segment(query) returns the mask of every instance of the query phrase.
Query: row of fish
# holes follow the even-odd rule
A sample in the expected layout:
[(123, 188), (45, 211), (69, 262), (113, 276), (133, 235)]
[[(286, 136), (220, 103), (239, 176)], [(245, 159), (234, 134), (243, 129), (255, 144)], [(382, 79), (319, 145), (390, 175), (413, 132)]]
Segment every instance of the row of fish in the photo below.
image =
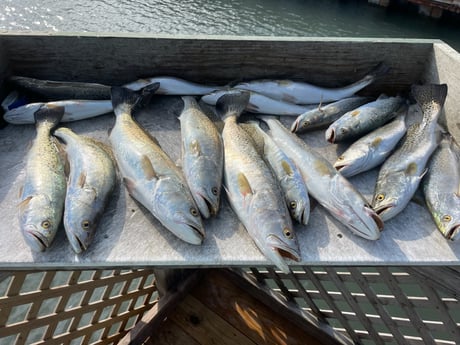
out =
[[(300, 260), (300, 252), (290, 217), (307, 225), (310, 209), (308, 193), (355, 234), (370, 240), (378, 240), (385, 220), (396, 211), (400, 212), (399, 205), (382, 206), (376, 201), (394, 200), (382, 193), (376, 194), (371, 206), (344, 176), (359, 173), (347, 163), (347, 154), (343, 154), (334, 165), (319, 154), (293, 133), (310, 127), (304, 113), (313, 112), (328, 118), (327, 123), (340, 120), (334, 107), (349, 110), (344, 112), (352, 120), (361, 120), (349, 128), (351, 132), (361, 127), (363, 133), (396, 117), (393, 121), (378, 129), (382, 134), (364, 136), (351, 152), (385, 146), (388, 141), (399, 142), (405, 131), (404, 115), (396, 112), (405, 103), (401, 97), (381, 97), (372, 103), (369, 98), (349, 96), (372, 81), (384, 71), (380, 65), (375, 72), (346, 88), (330, 90), (318, 88), (320, 97), (314, 98), (315, 102), (335, 101), (334, 97), (349, 97), (325, 106), (307, 106), (288, 131), (276, 118), (265, 115), (258, 117), (270, 127), (268, 134), (261, 129), (257, 120), (241, 125), (236, 119), (245, 111), (281, 114), (274, 105), (275, 111), (260, 111), (261, 106), (283, 101), (300, 102), (293, 95), (290, 99), (283, 92), (288, 86), (294, 90), (298, 83), (265, 81), (253, 82), (256, 91), (245, 91), (243, 86), (229, 90), (218, 90), (202, 97), (202, 101), (214, 104), (225, 123), (222, 135), (202, 111), (193, 97), (183, 96), (184, 108), (180, 116), (182, 143), (182, 172), (167, 156), (153, 137), (132, 119), (133, 108), (154, 92), (168, 93), (168, 81), (164, 86), (153, 79), (139, 81), (123, 87), (111, 87), (111, 106), (117, 118), (109, 138), (118, 167), (130, 195), (141, 203), (168, 229), (185, 241), (200, 245), (206, 235), (201, 217), (207, 218), (216, 214), (219, 208), (222, 181), (231, 206), (261, 251), (284, 272), (289, 269), (283, 258)], [(433, 123), (442, 107), (447, 89), (438, 96), (426, 92), (427, 87), (414, 87), (413, 93), (423, 110), (425, 122)], [(86, 173), (79, 172), (71, 164), (71, 171), (68, 184), (65, 210), (73, 208), (67, 204), (71, 184), (85, 190), (87, 200), (91, 199)], [(186, 93), (177, 86), (192, 88), (187, 93), (210, 91), (204, 86), (173, 79), (177, 84), (174, 92)], [(326, 138), (333, 142), (347, 134), (346, 125), (326, 130)], [(406, 166), (406, 175), (420, 178), (424, 173), (420, 171), (418, 161)], [(374, 118), (382, 108), (390, 114), (385, 120), (362, 122), (365, 113)], [(407, 144), (432, 132), (429, 125), (419, 125), (424, 128), (414, 132), (414, 139), (406, 138)], [(72, 135), (62, 128), (56, 131), (56, 135), (66, 142), (69, 154)], [(84, 235), (74, 236), (72, 247), (82, 250), (87, 247)], [(40, 114), (43, 109), (55, 109), (56, 105), (48, 103), (33, 112), (37, 122), (37, 134), (40, 127)], [(79, 221), (80, 227), (84, 229), (94, 222), (93, 217)], [(25, 123), (30, 120), (23, 110), (18, 117)], [(43, 245), (37, 247), (37, 235), (32, 236), (36, 249), (43, 250)], [(21, 210), (29, 203), (24, 192)], [(314, 86), (309, 85), (309, 91), (314, 95)], [(290, 106), (305, 106), (289, 102)], [(264, 100), (258, 105), (253, 105), (260, 99)], [(47, 126), (48, 136), (52, 126)], [(264, 85), (268, 94), (263, 95)], [(430, 107), (423, 104), (439, 104)], [(64, 224), (67, 230), (65, 214)]]

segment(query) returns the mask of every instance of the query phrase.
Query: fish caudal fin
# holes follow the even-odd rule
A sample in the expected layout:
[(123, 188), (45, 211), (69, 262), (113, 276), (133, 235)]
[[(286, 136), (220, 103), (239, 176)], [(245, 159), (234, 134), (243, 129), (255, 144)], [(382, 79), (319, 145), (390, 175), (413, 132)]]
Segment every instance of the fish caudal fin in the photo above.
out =
[(368, 78), (372, 78), (374, 80), (381, 77), (385, 75), (390, 71), (390, 67), (383, 62), (381, 62), (376, 66), (369, 72), (367, 76)]
[(228, 117), (233, 116), (239, 117), (244, 111), (249, 103), (250, 93), (246, 91), (236, 90), (227, 93), (222, 96), (217, 100), (216, 105), (216, 109), (220, 117), (224, 119)]
[(50, 128), (56, 127), (61, 120), (65, 112), (65, 107), (61, 106), (57, 106), (48, 104), (45, 104), (37, 110), (34, 114), (35, 122), (37, 126), (41, 125), (46, 123)]
[(431, 117), (434, 116), (438, 116), (440, 111), (444, 104), (447, 93), (448, 88), (446, 84), (429, 84), (425, 85), (412, 85), (411, 91), (412, 95), (421, 108), (424, 115), (424, 119), (428, 116), (427, 120), (432, 120)]
[(159, 87), (161, 83), (155, 83), (150, 85), (149, 85), (139, 91), (133, 91), (127, 88), (123, 87), (116, 87), (118, 86), (111, 87), (111, 99), (113, 108), (116, 115), (120, 113), (131, 113), (134, 108), (139, 105), (143, 106), (148, 102), (153, 94)]

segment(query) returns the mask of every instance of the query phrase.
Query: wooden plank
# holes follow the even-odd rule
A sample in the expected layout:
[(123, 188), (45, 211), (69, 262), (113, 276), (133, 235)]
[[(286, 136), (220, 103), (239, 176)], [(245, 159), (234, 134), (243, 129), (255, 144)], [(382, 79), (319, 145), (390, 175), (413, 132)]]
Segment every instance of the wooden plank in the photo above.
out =
[(120, 84), (142, 76), (165, 75), (179, 76), (193, 81), (213, 83), (227, 83), (236, 79), (249, 79), (269, 77), (303, 79), (323, 86), (340, 86), (361, 78), (379, 61), (387, 61), (392, 70), (389, 75), (367, 90), (371, 93), (377, 90), (385, 92), (397, 92), (407, 88), (408, 84), (414, 80), (418, 80), (423, 71), (424, 63), (432, 48), (432, 41), (424, 40), (347, 39), (293, 38), (227, 37), (213, 37), (199, 36), (188, 38), (168, 36), (126, 35), (119, 37), (108, 35), (88, 36), (83, 34), (78, 36), (61, 34), (50, 36), (28, 34), (17, 35), (5, 34), (0, 36), (11, 62), (13, 73), (41, 78), (95, 81), (111, 84)]
[(190, 293), (202, 303), (256, 343), (283, 344), (299, 345), (306, 344), (317, 345), (322, 344), (318, 339), (312, 336), (303, 329), (298, 327), (288, 319), (284, 318), (275, 311), (268, 307), (239, 287), (235, 285), (229, 277), (214, 269), (204, 278), (203, 282)]
[(144, 345), (201, 345), (191, 337), (181, 328), (173, 321), (169, 319), (162, 323), (158, 332), (153, 333), (151, 337), (145, 341)]
[(189, 294), (169, 317), (172, 320), (188, 334), (197, 341), (202, 344), (238, 345), (257, 345), (251, 340), (212, 310), (208, 308), (198, 300)]
[(427, 284), (435, 288), (447, 293), (451, 296), (457, 299), (460, 299), (460, 288), (459, 284), (460, 268), (456, 267), (408, 267), (407, 270), (412, 274), (423, 280), (425, 284)]
[(170, 312), (174, 310), (181, 301), (200, 280), (204, 272), (199, 270), (194, 270), (179, 284), (177, 284), (173, 293), (167, 293), (160, 299), (158, 303), (153, 306), (142, 318), (128, 334), (124, 338), (120, 340), (119, 345), (135, 344), (143, 342), (146, 339), (152, 334), (161, 326), (164, 319), (168, 316)]

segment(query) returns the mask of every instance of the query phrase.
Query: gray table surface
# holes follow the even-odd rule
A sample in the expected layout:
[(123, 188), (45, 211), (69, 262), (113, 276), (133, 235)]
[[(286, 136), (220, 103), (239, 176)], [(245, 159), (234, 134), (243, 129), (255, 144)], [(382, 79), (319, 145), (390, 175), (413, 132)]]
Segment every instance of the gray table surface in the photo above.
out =
[[(24, 160), (28, 145), (35, 135), (34, 125), (10, 125), (0, 131), (0, 169), (2, 176), (0, 183), (0, 208), (2, 213), (0, 251), (0, 269), (84, 268), (165, 266), (175, 267), (261, 266), (270, 264), (258, 250), (230, 208), (224, 196), (222, 208), (216, 218), (204, 221), (207, 234), (202, 246), (193, 246), (178, 239), (167, 230), (147, 211), (128, 195), (123, 185), (119, 185), (90, 247), (86, 252), (78, 255), (73, 252), (62, 228), (58, 233), (51, 247), (46, 252), (36, 253), (31, 251), (24, 241), (19, 229), (17, 214), (18, 194), (25, 177)], [(313, 208), (308, 226), (295, 225), (301, 249), (301, 262), (291, 264), (320, 265), (459, 265), (460, 244), (447, 241), (437, 230), (427, 210), (422, 204), (411, 202), (401, 214), (386, 223), (381, 238), (377, 241), (369, 241), (354, 235), (320, 206)], [(180, 137), (178, 116), (182, 108), (181, 98), (164, 96), (153, 99), (149, 107), (136, 115), (136, 119), (157, 138), (163, 148), (174, 161), (178, 161), (180, 153)], [(107, 143), (108, 131), (114, 124), (114, 114), (108, 114), (101, 117), (65, 124), (79, 134), (86, 134)], [(332, 161), (345, 149), (346, 145), (331, 145), (325, 142), (323, 131), (301, 135), (304, 140)], [(366, 198), (371, 198), (378, 170), (374, 170), (349, 179)], [(289, 126), (294, 117), (282, 120)]]

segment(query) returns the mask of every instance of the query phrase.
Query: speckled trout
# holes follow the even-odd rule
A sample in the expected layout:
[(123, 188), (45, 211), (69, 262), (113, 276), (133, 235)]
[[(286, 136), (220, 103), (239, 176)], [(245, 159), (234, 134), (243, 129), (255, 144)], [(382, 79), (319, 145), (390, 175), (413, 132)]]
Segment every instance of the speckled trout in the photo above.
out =
[(362, 136), (383, 125), (392, 119), (397, 116), (398, 109), (403, 105), (404, 99), (401, 97), (391, 97), (381, 96), (377, 100), (365, 104), (351, 111), (347, 112), (329, 126), (325, 133), (326, 140), (333, 143)]
[(416, 191), (422, 178), (426, 172), (426, 163), (440, 141), (440, 135), (437, 122), (447, 94), (447, 85), (430, 84), (428, 85), (412, 85), (412, 95), (421, 108), (423, 116), (422, 121), (414, 124), (408, 128), (406, 135), (402, 140), (401, 145), (389, 156), (380, 169), (375, 189), (372, 203), (373, 207), (383, 220), (391, 219), (398, 214), (405, 208)]
[(340, 155), (334, 164), (334, 166), (343, 176), (350, 177), (369, 170), (381, 164), (391, 153), (406, 132), (405, 116), (407, 112), (407, 107), (404, 107), (397, 117), (389, 123), (369, 133), (355, 142), (344, 152)]
[[(130, 195), (150, 211), (167, 229), (186, 242), (197, 245), (202, 243), (205, 233), (198, 208), (192, 196), (182, 173), (162, 149), (154, 138), (134, 121), (131, 113), (133, 108), (141, 99), (139, 94), (125, 88), (112, 87), (112, 101), (116, 118), (115, 124), (109, 136), (110, 141), (117, 163), (125, 184)], [(160, 85), (154, 84), (149, 87), (149, 92), (153, 92)]]
[(58, 124), (64, 113), (64, 107), (41, 107), (35, 114), (37, 134), (27, 155), (25, 168), (26, 172), (25, 182), (20, 194), (19, 213), (19, 224), (25, 240), (33, 251), (45, 251), (51, 244), (61, 222), (66, 191), (65, 164), (60, 151), (59, 144), (50, 132)]
[(438, 229), (442, 233), (444, 237), (450, 240), (458, 240), (460, 231), (460, 148), (453, 138), (450, 134), (445, 134), (440, 144), (430, 159), (428, 166), (428, 172), (423, 181), (423, 189), (427, 206)]
[(89, 247), (99, 223), (116, 183), (116, 168), (109, 148), (103, 144), (91, 138), (78, 135), (68, 128), (60, 127), (53, 134), (65, 142), (70, 171), (68, 180), (63, 221), (67, 237), (73, 250), (77, 253), (84, 251)]
[(280, 269), (284, 272), (289, 272), (288, 264), (283, 258), (288, 258), (296, 261), (300, 261), (300, 252), (290, 215), (275, 177), (257, 150), (250, 135), (239, 126), (237, 119), (244, 110), (249, 100), (249, 93), (241, 91), (224, 94), (217, 102), (216, 108), (224, 120), (224, 128), (222, 134), (224, 145), (224, 184), (230, 204), (240, 220), (261, 252)]
[(155, 77), (142, 79), (137, 80), (124, 85), (124, 87), (132, 90), (137, 91), (148, 86), (157, 83), (161, 84), (155, 94), (174, 95), (187, 95), (191, 96), (202, 95), (210, 93), (216, 90), (222, 89), (224, 87), (218, 86), (204, 85), (188, 81), (180, 78), (168, 76), (159, 76)]
[(263, 158), (272, 169), (283, 192), (287, 206), (293, 219), (300, 223), (305, 225), (308, 223), (310, 212), (310, 203), (307, 188), (299, 170), (292, 160), (281, 150), (271, 137), (260, 128), (259, 123), (253, 120), (241, 125), (251, 136), (259, 147), (259, 151), (263, 153)]
[(182, 151), (182, 162), (184, 174), (191, 191), (194, 199), (203, 217), (208, 218), (212, 215), (216, 215), (219, 209), (222, 182), (223, 166), (223, 149), (222, 138), (214, 124), (202, 111), (194, 98), (189, 96), (181, 97), (185, 105), (182, 112), (179, 117), (181, 129)]
[(349, 85), (338, 88), (326, 88), (302, 82), (296, 82), (289, 80), (255, 80), (235, 85), (234, 88), (257, 92), (273, 99), (296, 104), (318, 104), (322, 102), (330, 102), (339, 100), (345, 98), (350, 97), (373, 82), (378, 78), (388, 72), (389, 68), (381, 63), (361, 79)]
[(338, 220), (355, 234), (369, 240), (376, 240), (380, 237), (380, 233), (383, 228), (383, 222), (360, 193), (356, 190), (350, 182), (345, 178), (323, 157), (315, 151), (296, 135), (292, 133), (277, 120), (271, 117), (260, 117), (266, 122), (270, 129), (269, 133), (274, 140), (294, 162), (298, 165), (308, 189), (309, 194), (313, 197), (328, 211)]
[(321, 105), (298, 116), (291, 126), (291, 132), (296, 133), (304, 132), (305, 131), (319, 129), (328, 126), (347, 112), (351, 111), (364, 104), (369, 102), (373, 99), (369, 97), (359, 97), (357, 96), (343, 99), (323, 106)]

